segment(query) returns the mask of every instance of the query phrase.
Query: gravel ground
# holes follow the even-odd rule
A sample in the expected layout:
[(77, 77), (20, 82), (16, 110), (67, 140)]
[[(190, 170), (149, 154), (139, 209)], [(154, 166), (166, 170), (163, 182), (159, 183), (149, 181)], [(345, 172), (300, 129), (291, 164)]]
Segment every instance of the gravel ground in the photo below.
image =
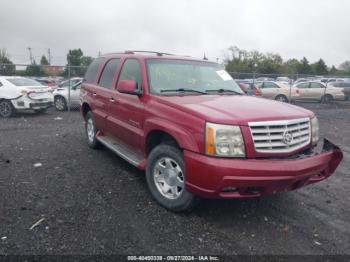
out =
[(345, 157), (335, 175), (323, 182), (292, 192), (257, 199), (243, 200), (203, 200), (199, 206), (190, 213), (174, 214), (158, 206), (152, 199), (147, 189), (144, 173), (133, 167), (106, 149), (96, 150), (89, 149), (85, 140), (82, 119), (78, 111), (59, 113), (52, 110), (43, 115), (24, 114), (10, 119), (0, 119), (0, 254), (162, 254), (215, 254), (219, 255), (244, 254), (350, 254), (350, 180), (349, 176), (350, 162), (350, 103), (324, 105), (316, 104), (300, 104), (315, 111), (320, 121), (322, 136), (326, 136), (343, 149)]

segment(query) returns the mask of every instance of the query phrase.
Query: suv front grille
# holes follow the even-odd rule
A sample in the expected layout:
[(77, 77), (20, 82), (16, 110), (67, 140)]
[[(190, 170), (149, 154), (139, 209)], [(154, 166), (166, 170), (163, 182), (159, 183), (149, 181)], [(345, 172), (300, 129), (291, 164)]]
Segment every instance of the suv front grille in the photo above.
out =
[(256, 122), (252, 122), (248, 123), (253, 139), (256, 152), (267, 153), (286, 153), (294, 151), (303, 147), (310, 143), (311, 136), (310, 127), (310, 118), (304, 118), (302, 119), (297, 119), (276, 121)]

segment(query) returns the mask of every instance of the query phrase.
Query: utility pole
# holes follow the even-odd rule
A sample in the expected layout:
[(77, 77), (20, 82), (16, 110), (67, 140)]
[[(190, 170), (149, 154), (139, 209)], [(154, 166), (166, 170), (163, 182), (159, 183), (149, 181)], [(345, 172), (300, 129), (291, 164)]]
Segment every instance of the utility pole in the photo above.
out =
[(48, 49), (48, 60), (50, 66), (51, 64), (51, 51), (49, 47)]
[(29, 47), (27, 48), (29, 52), (30, 62), (32, 65), (33, 63), (33, 58), (32, 53), (32, 49), (33, 48)]

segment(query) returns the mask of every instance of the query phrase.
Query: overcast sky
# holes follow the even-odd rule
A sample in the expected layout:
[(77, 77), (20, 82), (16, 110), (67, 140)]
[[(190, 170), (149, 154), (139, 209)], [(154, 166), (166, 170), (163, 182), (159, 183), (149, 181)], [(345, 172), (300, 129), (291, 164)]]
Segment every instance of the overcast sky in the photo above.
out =
[(0, 48), (6, 48), (15, 63), (29, 63), (27, 47), (31, 47), (35, 58), (39, 62), (41, 54), (47, 54), (47, 48), (51, 49), (53, 64), (65, 64), (67, 51), (74, 48), (82, 48), (84, 54), (96, 57), (99, 51), (103, 53), (124, 50), (153, 50), (202, 57), (204, 52), (210, 60), (223, 57), (223, 52), (230, 46), (235, 45), (244, 49), (279, 53), (285, 59), (293, 57), (300, 59), (305, 55), (312, 63), (322, 56), (328, 65), (337, 65), (346, 60), (350, 60), (350, 1), (346, 0), (239, 0), (215, 0), (146, 0), (126, 0), (122, 1), (110, 0), (73, 0), (69, 1), (59, 0), (0, 0)]

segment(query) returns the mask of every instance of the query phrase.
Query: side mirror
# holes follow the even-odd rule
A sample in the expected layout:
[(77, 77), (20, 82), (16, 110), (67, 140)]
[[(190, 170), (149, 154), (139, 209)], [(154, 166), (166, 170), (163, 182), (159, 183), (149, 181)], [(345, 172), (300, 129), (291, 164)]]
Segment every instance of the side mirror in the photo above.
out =
[(121, 80), (118, 82), (117, 89), (120, 93), (132, 94), (139, 95), (140, 93), (138, 89), (137, 90), (137, 85), (136, 81), (132, 80)]

